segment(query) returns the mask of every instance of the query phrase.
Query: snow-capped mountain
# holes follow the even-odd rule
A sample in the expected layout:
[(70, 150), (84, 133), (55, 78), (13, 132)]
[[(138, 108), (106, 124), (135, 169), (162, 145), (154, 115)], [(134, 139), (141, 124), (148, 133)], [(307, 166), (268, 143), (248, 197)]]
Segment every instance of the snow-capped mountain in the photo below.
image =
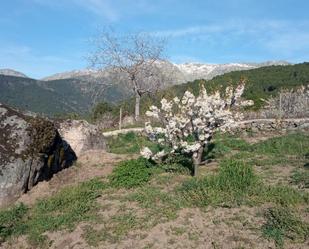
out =
[(213, 78), (216, 76), (233, 71), (248, 70), (265, 66), (278, 65), (289, 65), (290, 63), (283, 61), (268, 61), (270, 62), (256, 63), (239, 63), (217, 64), (208, 64), (194, 63), (174, 64), (174, 66), (178, 68), (184, 75), (185, 81), (190, 81), (198, 79), (204, 79), (208, 80)]
[[(234, 71), (247, 70), (261, 67), (265, 66), (278, 65), (289, 65), (290, 63), (283, 61), (271, 61), (260, 63), (238, 63), (216, 64), (189, 63), (180, 64), (176, 64), (166, 61), (161, 61), (159, 66), (164, 72), (173, 74), (174, 82), (172, 83), (177, 84), (184, 83), (188, 81), (192, 81), (198, 79), (204, 79), (209, 80), (216, 76), (226, 73)], [(87, 78), (91, 79), (98, 77), (103, 74), (105, 78), (109, 73), (102, 71), (99, 74), (99, 71), (91, 69), (84, 69), (82, 70), (77, 70), (61, 73), (55, 74), (44, 78), (41, 80), (47, 81), (60, 79), (77, 78)]]
[(10, 69), (0, 69), (0, 75), (12, 76), (19, 77), (27, 78), (29, 77), (24, 74), (20, 72)]

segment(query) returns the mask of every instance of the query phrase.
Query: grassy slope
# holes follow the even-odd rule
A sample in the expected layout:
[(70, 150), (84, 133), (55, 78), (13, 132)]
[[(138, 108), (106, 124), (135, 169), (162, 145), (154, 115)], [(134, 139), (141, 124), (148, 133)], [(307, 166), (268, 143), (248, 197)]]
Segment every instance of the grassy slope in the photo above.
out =
[[(232, 216), (228, 220), (224, 220), (224, 216), (231, 210), (244, 209), (253, 210), (251, 216), (245, 218), (247, 224), (244, 228), (259, 237), (262, 235), (271, 241), (275, 241), (276, 247), (282, 247), (287, 243), (298, 243), (303, 246), (309, 235), (309, 225), (301, 218), (307, 216), (309, 199), (307, 189), (298, 181), (294, 182), (295, 173), (308, 172), (309, 139), (308, 134), (298, 133), (275, 138), (251, 145), (236, 136), (222, 135), (217, 136), (211, 151), (207, 156), (212, 158), (221, 165), (213, 171), (207, 167), (201, 167), (201, 176), (195, 180), (191, 176), (165, 172), (154, 168), (143, 169), (143, 174), (129, 174), (134, 167), (134, 161), (127, 162), (128, 168), (125, 164), (121, 164), (120, 168), (113, 173), (116, 177), (97, 179), (72, 187), (68, 187), (50, 198), (38, 201), (34, 206), (27, 207), (22, 205), (0, 212), (0, 239), (9, 240), (19, 235), (27, 235), (30, 243), (35, 246), (43, 246), (51, 243), (43, 233), (47, 231), (54, 231), (65, 229), (73, 231), (77, 224), (81, 222), (88, 224), (83, 227), (85, 240), (91, 245), (95, 246), (101, 243), (109, 244), (120, 243), (127, 238), (128, 233), (137, 235), (136, 240), (142, 239), (143, 234), (154, 227), (177, 219), (182, 208), (199, 208), (206, 216), (213, 211), (207, 207), (221, 210), (220, 218), (237, 233), (237, 228), (233, 224), (241, 218)], [(171, 228), (169, 224), (167, 231), (171, 239), (179, 240), (177, 236), (188, 235), (182, 244), (188, 239), (190, 243), (205, 244), (200, 238), (199, 232), (185, 226)], [(137, 187), (124, 190), (116, 186), (135, 186), (138, 179)], [(245, 239), (242, 243), (248, 243), (246, 248), (256, 242)], [(130, 141), (122, 138), (123, 146)], [(214, 220), (216, 227), (220, 227), (220, 222)], [(173, 242), (169, 240), (169, 247), (173, 248)], [(262, 224), (254, 221), (263, 219)], [(113, 178), (113, 182), (108, 181)]]

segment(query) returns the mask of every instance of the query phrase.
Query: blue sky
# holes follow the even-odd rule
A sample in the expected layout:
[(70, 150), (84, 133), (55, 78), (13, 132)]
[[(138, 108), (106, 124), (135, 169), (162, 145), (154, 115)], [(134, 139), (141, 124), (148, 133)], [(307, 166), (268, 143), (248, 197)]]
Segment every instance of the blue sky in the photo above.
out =
[(269, 60), (286, 60), (294, 63), (298, 62), (309, 61), (309, 0), (303, 0), (167, 0), (1, 0), (0, 9), (0, 68), (12, 68), (23, 72), (32, 77), (38, 78), (59, 72), (87, 67), (87, 62), (84, 58), (90, 50), (89, 39), (97, 34), (100, 27), (113, 26), (117, 32), (148, 32), (168, 38), (167, 55), (170, 60), (177, 63), (190, 62), (220, 63), (239, 62), (259, 62)]

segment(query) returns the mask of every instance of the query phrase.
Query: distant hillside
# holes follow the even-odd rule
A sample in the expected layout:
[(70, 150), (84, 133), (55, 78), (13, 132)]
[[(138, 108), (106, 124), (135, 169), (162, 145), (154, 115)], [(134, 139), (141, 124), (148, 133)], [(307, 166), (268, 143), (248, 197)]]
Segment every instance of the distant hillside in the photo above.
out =
[[(11, 76), (0, 75), (0, 102), (26, 110), (44, 114), (50, 116), (69, 113), (75, 113), (80, 114), (87, 113), (91, 108), (92, 101), (90, 89), (93, 89), (88, 81), (84, 81), (80, 79), (64, 79), (48, 81), (39, 81), (34, 79)], [(113, 87), (108, 89), (102, 94), (101, 99), (105, 101), (114, 102), (129, 97), (116, 87)]]
[[(302, 85), (309, 85), (309, 63), (302, 63), (302, 64), (279, 66), (267, 66), (255, 69), (231, 72), (214, 78), (211, 80), (197, 80), (172, 87), (163, 91), (158, 92), (155, 96), (144, 96), (141, 100), (141, 113), (145, 113), (148, 109), (150, 105), (154, 104), (159, 105), (159, 101), (162, 97), (171, 98), (176, 96), (181, 97), (186, 90), (191, 90), (194, 94), (198, 94), (200, 84), (203, 83), (208, 91), (212, 91), (218, 89), (224, 90), (228, 84), (236, 85), (241, 78), (245, 78), (247, 83), (245, 91), (243, 96), (247, 99), (252, 99), (255, 103), (253, 109), (259, 109), (263, 104), (262, 98), (267, 99), (272, 96), (276, 96), (281, 89), (289, 89), (301, 86)], [(122, 103), (124, 110), (129, 113), (133, 112), (134, 99)]]
[[(100, 84), (106, 85), (117, 82), (118, 84), (110, 86), (103, 92), (99, 94), (98, 100), (116, 104), (132, 97), (132, 90), (128, 87), (125, 76), (120, 73), (116, 75), (107, 70), (100, 73), (90, 70), (84, 70), (58, 74), (41, 80), (0, 74), (0, 102), (26, 110), (45, 114), (51, 116), (70, 113), (84, 114), (89, 112), (92, 107), (94, 93), (98, 93), (98, 89)], [(286, 81), (290, 77), (285, 70), (297, 70), (295, 78), (297, 85), (300, 75), (304, 74), (306, 79), (308, 78), (308, 72), (297, 72), (299, 65), (265, 67), (258, 69), (251, 69), (266, 65), (281, 64), (285, 65), (289, 63), (280, 62), (268, 62), (260, 64), (239, 64), (235, 63), (225, 64), (198, 64), (190, 63), (178, 65), (163, 61), (160, 65), (164, 72), (169, 72), (173, 71), (173, 82), (166, 82), (162, 88), (170, 90), (160, 92), (164, 95), (168, 93), (180, 95), (189, 87), (196, 91), (199, 81), (195, 81), (190, 83), (178, 85), (188, 79), (207, 79), (226, 72), (235, 71), (231, 73), (227, 73), (223, 76), (217, 76), (213, 80), (207, 81), (207, 87), (216, 87), (231, 80), (234, 82), (238, 81), (241, 75), (250, 79), (248, 84), (269, 85), (271, 80), (274, 79), (275, 87), (279, 87), (278, 79), (283, 85), (292, 83)], [(262, 93), (260, 88), (247, 88), (257, 92), (251, 94), (250, 96), (256, 94), (255, 98), (261, 97), (268, 93)], [(142, 102), (145, 110), (147, 104), (156, 101), (151, 98), (143, 97)], [(128, 112), (134, 109), (128, 101), (125, 108)], [(267, 91), (275, 93), (275, 89), (269, 88)], [(273, 72), (274, 68), (283, 72), (277, 73)], [(264, 74), (268, 75), (267, 78), (262, 78)], [(170, 87), (177, 84), (177, 87)]]

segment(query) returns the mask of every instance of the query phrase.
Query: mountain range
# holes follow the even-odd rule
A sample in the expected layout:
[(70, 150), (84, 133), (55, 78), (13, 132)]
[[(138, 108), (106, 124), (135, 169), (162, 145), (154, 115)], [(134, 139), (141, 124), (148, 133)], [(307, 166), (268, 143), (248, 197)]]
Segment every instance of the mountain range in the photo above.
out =
[[(261, 63), (238, 63), (216, 64), (190, 63), (178, 64), (171, 63), (167, 61), (161, 61), (160, 66), (163, 70), (168, 71), (173, 71), (173, 76), (177, 78), (175, 78), (176, 82), (184, 83), (188, 81), (199, 79), (211, 79), (216, 76), (233, 71), (247, 70), (266, 66), (277, 65), (288, 65), (292, 63), (284, 61), (269, 61)], [(87, 77), (98, 77), (102, 72), (92, 69), (84, 69), (80, 70), (75, 70), (56, 74), (42, 78), (41, 80), (46, 81), (62, 79), (74, 78)]]
[[(98, 71), (91, 69), (77, 70), (55, 74), (41, 79), (31, 79), (24, 74), (11, 69), (0, 69), (0, 102), (2, 102), (16, 107), (52, 116), (56, 114), (73, 113), (81, 114), (89, 111), (93, 105), (95, 97), (99, 100), (114, 103), (124, 100), (132, 96), (132, 92), (128, 85), (124, 76), (119, 72), (117, 77), (109, 69)], [(208, 80), (223, 74), (234, 71), (247, 70), (274, 65), (289, 65), (290, 63), (283, 61), (272, 61), (261, 63), (240, 63), (218, 64), (208, 64), (194, 63), (174, 64), (167, 61), (161, 61), (160, 66), (164, 73), (172, 73), (173, 77), (172, 82), (167, 82), (161, 88), (166, 88), (176, 84), (180, 84), (198, 79), (204, 79)], [(104, 91), (100, 91), (102, 84), (106, 86)], [(109, 85), (117, 81), (118, 84)]]

